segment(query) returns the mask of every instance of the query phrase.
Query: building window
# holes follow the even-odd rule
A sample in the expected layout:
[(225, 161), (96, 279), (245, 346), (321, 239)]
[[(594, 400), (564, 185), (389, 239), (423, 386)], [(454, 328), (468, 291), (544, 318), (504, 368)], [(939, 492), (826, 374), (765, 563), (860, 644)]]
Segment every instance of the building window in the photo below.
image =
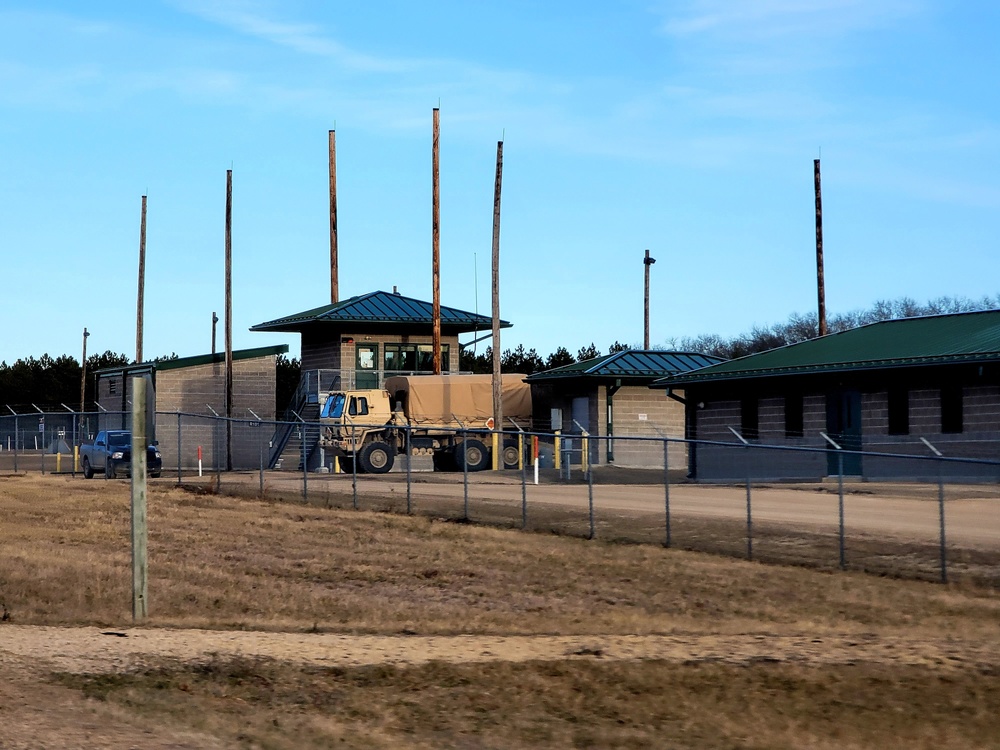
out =
[(759, 402), (757, 398), (751, 397), (746, 397), (741, 400), (741, 432), (744, 439), (749, 440), (759, 439)]
[(961, 433), (963, 429), (963, 390), (961, 386), (955, 385), (950, 385), (942, 388), (940, 393), (941, 409), (941, 433)]
[(785, 412), (785, 436), (789, 438), (794, 438), (803, 437), (804, 433), (804, 399), (802, 394), (793, 394), (791, 395), (786, 395), (784, 402)]
[(109, 395), (117, 395), (118, 387), (118, 382), (117, 378), (108, 378)]
[(888, 390), (888, 435), (909, 435), (909, 390), (902, 388), (897, 388)]
[[(405, 372), (409, 373), (424, 372), (433, 372), (433, 346), (429, 344), (384, 344), (384, 369), (388, 372)], [(443, 373), (450, 370), (449, 354), (450, 346), (444, 343), (441, 347), (441, 367)]]

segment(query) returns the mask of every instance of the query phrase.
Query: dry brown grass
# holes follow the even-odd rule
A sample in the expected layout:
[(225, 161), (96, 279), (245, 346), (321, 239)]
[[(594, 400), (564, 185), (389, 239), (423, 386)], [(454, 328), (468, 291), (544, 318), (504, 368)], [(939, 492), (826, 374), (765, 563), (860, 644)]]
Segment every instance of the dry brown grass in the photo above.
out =
[[(159, 626), (357, 633), (476, 634), (857, 634), (891, 643), (894, 638), (941, 643), (995, 643), (1000, 632), (1000, 596), (994, 588), (897, 580), (856, 573), (764, 565), (649, 545), (592, 542), (566, 535), (530, 534), (435, 519), (198, 494), (162, 482), (151, 487), (149, 500), (150, 624)], [(866, 660), (847, 665), (760, 661), (737, 665), (704, 659), (683, 663), (654, 660), (606, 661), (596, 653), (592, 661), (459, 663), (324, 669), (263, 660), (217, 659), (206, 664), (160, 663), (130, 674), (63, 676), (63, 682), (167, 725), (208, 733), (230, 747), (539, 747), (992, 747), (1000, 733), (1000, 663), (941, 665)], [(128, 483), (17, 476), (0, 478), (0, 599), (16, 624), (127, 626), (130, 621)]]

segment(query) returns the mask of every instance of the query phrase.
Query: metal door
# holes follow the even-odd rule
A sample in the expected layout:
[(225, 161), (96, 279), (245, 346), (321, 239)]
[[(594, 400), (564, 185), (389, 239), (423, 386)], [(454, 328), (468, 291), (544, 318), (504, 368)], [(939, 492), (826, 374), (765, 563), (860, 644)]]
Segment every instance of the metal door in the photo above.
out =
[(356, 364), (355, 385), (356, 389), (376, 389), (380, 387), (378, 361), (378, 344), (357, 344), (356, 349)]
[[(847, 390), (827, 394), (827, 434), (846, 451), (860, 451), (862, 446), (861, 417), (861, 395), (859, 391)], [(845, 475), (858, 476), (862, 475), (862, 456), (845, 453), (843, 457), (843, 469)], [(839, 470), (837, 451), (831, 450), (828, 454), (828, 474), (835, 477)]]

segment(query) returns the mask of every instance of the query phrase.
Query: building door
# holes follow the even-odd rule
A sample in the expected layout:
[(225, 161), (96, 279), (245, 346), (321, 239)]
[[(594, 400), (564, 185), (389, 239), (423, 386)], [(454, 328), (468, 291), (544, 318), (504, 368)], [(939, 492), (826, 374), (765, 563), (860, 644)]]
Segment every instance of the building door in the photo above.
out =
[[(589, 397), (573, 397), (571, 404), (571, 416), (573, 421), (570, 432), (579, 436), (583, 430), (591, 434), (589, 419)], [(573, 439), (571, 463), (578, 464), (582, 463), (583, 439)]]
[[(826, 404), (827, 408), (827, 434), (846, 451), (860, 451), (862, 446), (861, 417), (861, 395), (859, 391), (847, 390), (827, 394)], [(860, 476), (862, 472), (862, 456), (855, 454), (844, 454), (843, 459), (844, 475)], [(832, 450), (828, 452), (828, 474), (832, 476), (837, 475), (839, 470), (837, 451)]]
[(356, 349), (356, 362), (355, 385), (356, 389), (376, 389), (380, 387), (380, 383), (378, 363), (378, 344), (357, 344)]

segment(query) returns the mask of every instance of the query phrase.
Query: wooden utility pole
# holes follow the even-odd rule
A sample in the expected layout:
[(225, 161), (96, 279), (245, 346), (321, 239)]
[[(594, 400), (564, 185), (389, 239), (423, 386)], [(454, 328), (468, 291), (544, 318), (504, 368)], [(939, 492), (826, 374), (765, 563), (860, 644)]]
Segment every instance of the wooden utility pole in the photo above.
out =
[(827, 335), (827, 330), (823, 249), (822, 222), (822, 205), (820, 159), (814, 159), (814, 175), (816, 222), (816, 251), (817, 273), (818, 311), (818, 332), (820, 336)]
[(331, 303), (337, 303), (339, 299), (338, 242), (337, 217), (336, 159), (335, 130), (329, 130), (329, 186), (330, 208), (330, 265)]
[(432, 283), (433, 291), (432, 314), (432, 322), (433, 374), (440, 375), (442, 370), (441, 355), (441, 319), (440, 286), (440, 211), (439, 158), (439, 125), (440, 117), (439, 108), (433, 108), (432, 145)]
[(225, 406), (226, 428), (226, 470), (232, 470), (232, 463), (231, 442), (232, 438), (231, 425), (233, 394), (232, 395), (233, 373), (232, 325), (232, 243), (231, 239), (232, 219), (232, 168), (227, 173), (225, 232)]
[[(494, 428), (498, 433), (502, 433), (503, 425), (502, 392), (500, 345), (500, 307), (499, 284), (500, 229), (503, 141), (498, 141), (497, 150), (493, 220), (492, 255), (492, 361), (493, 368), (492, 384)], [(501, 448), (495, 438), (493, 449), (493, 469), (502, 468)]]
[(141, 199), (141, 212), (138, 273), (137, 314), (136, 343), (136, 363), (143, 362), (143, 332), (145, 259), (146, 249), (146, 222), (147, 196), (143, 195)]
[(650, 285), (650, 266), (657, 261), (650, 257), (650, 251), (647, 249), (645, 250), (644, 265), (644, 350), (649, 350), (650, 346), (649, 309)]
[(131, 491), (132, 583), (132, 604), (133, 622), (146, 619), (148, 612), (147, 511), (147, 447), (150, 439), (147, 433), (148, 416), (147, 381), (144, 376), (132, 377), (132, 399)]

